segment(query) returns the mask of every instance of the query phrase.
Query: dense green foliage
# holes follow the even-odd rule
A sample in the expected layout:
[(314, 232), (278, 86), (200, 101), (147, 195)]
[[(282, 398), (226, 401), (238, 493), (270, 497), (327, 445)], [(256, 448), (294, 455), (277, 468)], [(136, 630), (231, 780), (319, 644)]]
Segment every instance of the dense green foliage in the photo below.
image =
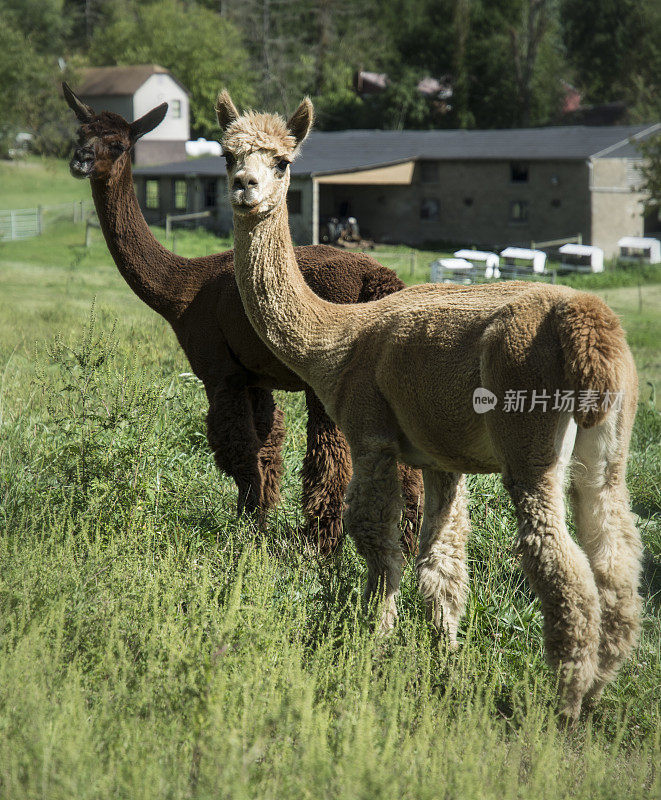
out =
[(661, 22), (661, 7), (656, 0), (561, 0), (561, 13), (564, 23), (564, 36), (570, 61), (575, 70), (576, 82), (585, 90), (587, 101), (604, 103), (625, 98), (633, 105), (634, 114), (646, 119), (659, 116), (660, 107), (661, 41), (659, 37)]
[(641, 151), (644, 158), (641, 168), (643, 183), (642, 187), (645, 197), (645, 205), (647, 214), (656, 214), (657, 218), (661, 215), (661, 134), (657, 134), (641, 144)]
[(237, 28), (218, 14), (204, 8), (190, 9), (177, 0), (161, 0), (157, 3), (114, 6), (105, 24), (96, 28), (90, 44), (89, 57), (92, 63), (100, 65), (157, 63), (170, 69), (190, 92), (191, 120), (196, 133), (212, 138), (217, 132), (217, 123), (212, 103), (220, 88), (227, 87), (239, 104), (244, 106), (254, 99), (253, 84), (247, 55)]
[[(359, 602), (365, 567), (349, 542), (337, 563), (324, 562), (302, 551), (296, 532), (301, 520), (299, 471), (305, 435), (305, 410), (301, 395), (280, 395), (287, 418), (283, 501), (262, 534), (234, 518), (235, 486), (216, 472), (204, 435), (205, 399), (167, 325), (139, 302), (120, 278), (100, 237), (84, 252), (81, 227), (61, 225), (37, 239), (2, 245), (0, 255), (0, 796), (16, 799), (233, 798), (423, 799), (609, 800), (659, 796), (660, 747), (661, 414), (643, 397), (634, 433), (628, 480), (646, 547), (643, 586), (645, 613), (642, 640), (596, 712), (570, 733), (558, 728), (554, 713), (554, 685), (543, 659), (540, 610), (512, 554), (514, 512), (497, 476), (471, 477), (470, 599), (458, 654), (449, 655), (427, 630), (411, 564), (405, 571), (399, 629), (386, 641), (377, 640)], [(642, 377), (658, 378), (659, 287), (651, 284), (640, 312), (635, 289), (610, 289), (607, 298), (623, 318)], [(228, 243), (204, 234), (182, 233), (176, 245), (188, 254), (224, 249)]]
[[(62, 76), (73, 80), (85, 64), (161, 63), (191, 91), (192, 134), (211, 136), (216, 132), (211, 101), (221, 85), (230, 88), (237, 102), (284, 112), (292, 109), (305, 93), (314, 99), (320, 128), (375, 127), (513, 127), (558, 122), (566, 83), (575, 84), (587, 102), (623, 101), (630, 108), (630, 121), (647, 121), (660, 115), (659, 76), (661, 70), (661, 8), (656, 0), (588, 0), (393, 0), (387, 3), (369, 0), (175, 0), (0, 0), (0, 99), (3, 109), (1, 152), (19, 129), (38, 132), (37, 147), (43, 152), (62, 152), (71, 123), (56, 92)], [(380, 94), (357, 94), (352, 83), (358, 69), (388, 74), (388, 87)], [(416, 85), (425, 77), (437, 78), (453, 89), (450, 99), (420, 94)]]
[(41, 31), (27, 32), (18, 25), (19, 18), (3, 8), (5, 0), (0, 0), (0, 77), (0, 155), (4, 155), (15, 143), (16, 134), (24, 130), (35, 135), (34, 148), (45, 154), (63, 155), (69, 146), (71, 135), (70, 115), (58, 95), (57, 80), (61, 78), (75, 79), (75, 71), (70, 68), (61, 71), (58, 65), (57, 52), (48, 52), (34, 45), (31, 40), (41, 41)]

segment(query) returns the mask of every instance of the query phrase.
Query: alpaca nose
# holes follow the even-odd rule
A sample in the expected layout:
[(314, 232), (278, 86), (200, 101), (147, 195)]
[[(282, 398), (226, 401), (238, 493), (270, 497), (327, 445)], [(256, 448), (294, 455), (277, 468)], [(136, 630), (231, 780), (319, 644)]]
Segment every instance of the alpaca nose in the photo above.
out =
[(256, 176), (250, 172), (239, 172), (235, 177), (233, 183), (233, 190), (244, 190), (257, 187), (258, 183)]
[(83, 146), (76, 149), (75, 156), (81, 161), (86, 161), (94, 159), (94, 151), (92, 147), (88, 146)]

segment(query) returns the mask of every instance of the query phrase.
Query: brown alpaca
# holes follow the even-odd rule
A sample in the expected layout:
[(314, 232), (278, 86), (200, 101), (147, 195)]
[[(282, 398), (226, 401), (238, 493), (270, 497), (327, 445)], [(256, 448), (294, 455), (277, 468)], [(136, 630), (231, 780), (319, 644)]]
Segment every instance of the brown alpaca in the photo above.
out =
[[(262, 515), (277, 503), (283, 468), (281, 450), (285, 432), (282, 411), (274, 404), (272, 390), (305, 391), (308, 411), (307, 446), (302, 472), (304, 509), (307, 522), (304, 533), (325, 553), (331, 553), (341, 541), (342, 500), (351, 475), (351, 459), (345, 439), (326, 413), (312, 390), (276, 359), (255, 334), (244, 313), (234, 278), (232, 251), (189, 260), (162, 248), (147, 226), (135, 196), (129, 151), (136, 140), (161, 122), (168, 108), (165, 103), (131, 124), (115, 113), (105, 112), (97, 115), (64, 84), (64, 96), (81, 123), (71, 169), (73, 176), (90, 178), (93, 197), (105, 239), (119, 271), (136, 294), (170, 323), (196, 375), (203, 381), (209, 403), (207, 422), (208, 439), (219, 468), (235, 480), (239, 490), (238, 511)], [(367, 302), (404, 288), (395, 274), (366, 255), (344, 253), (326, 246), (296, 248), (296, 256), (303, 275), (318, 294), (336, 303)], [(405, 532), (407, 550), (414, 543), (422, 489), (419, 473), (402, 467), (401, 478), (407, 501)]]
[[(346, 524), (368, 566), (367, 599), (383, 594), (382, 630), (394, 625), (402, 559), (396, 539), (400, 500), (396, 466), (397, 458), (423, 470), (425, 502), (417, 566), (420, 588), (433, 624), (446, 630), (453, 647), (467, 595), (466, 540), (469, 529), (463, 473), (500, 472), (516, 507), (519, 526), (517, 545), (524, 569), (542, 604), (548, 660), (558, 668), (563, 714), (575, 719), (585, 696), (598, 696), (633, 647), (639, 624), (638, 586), (641, 544), (629, 510), (625, 476), (627, 452), (636, 407), (637, 383), (633, 362), (617, 317), (595, 296), (562, 287), (518, 282), (470, 287), (416, 286), (365, 306), (335, 306), (316, 296), (301, 278), (292, 249), (285, 200), (289, 179), (289, 164), (312, 124), (312, 104), (306, 99), (288, 122), (274, 115), (239, 114), (225, 91), (216, 105), (229, 171), (229, 195), (234, 210), (236, 279), (249, 320), (274, 353), (313, 388), (350, 443), (354, 471), (347, 498)], [(570, 461), (577, 534), (584, 550), (575, 545), (566, 528), (563, 483)], [(474, 392), (481, 387), (497, 397), (497, 408), (479, 415), (474, 409)], [(528, 391), (524, 412), (507, 411), (507, 391)], [(564, 391), (580, 392), (575, 410), (552, 407)], [(614, 392), (625, 393), (619, 408)]]

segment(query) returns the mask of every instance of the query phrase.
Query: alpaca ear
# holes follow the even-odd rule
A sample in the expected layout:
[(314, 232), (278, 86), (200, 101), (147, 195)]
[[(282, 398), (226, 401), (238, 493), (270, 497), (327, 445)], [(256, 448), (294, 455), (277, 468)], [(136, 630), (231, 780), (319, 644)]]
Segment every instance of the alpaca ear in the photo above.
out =
[(158, 126), (162, 121), (167, 113), (168, 107), (168, 103), (163, 103), (130, 124), (130, 138), (135, 141)]
[(305, 97), (297, 109), (287, 122), (287, 128), (296, 140), (296, 145), (299, 146), (306, 138), (312, 126), (314, 119), (314, 112), (313, 105), (309, 97)]
[(227, 90), (223, 90), (218, 96), (214, 107), (216, 112), (219, 125), (224, 132), (230, 124), (239, 118), (239, 113), (232, 101), (230, 96)]
[(68, 105), (74, 112), (76, 116), (81, 123), (87, 123), (94, 115), (94, 111), (87, 105), (82, 102), (71, 89), (66, 82), (62, 82), (62, 86), (64, 97)]

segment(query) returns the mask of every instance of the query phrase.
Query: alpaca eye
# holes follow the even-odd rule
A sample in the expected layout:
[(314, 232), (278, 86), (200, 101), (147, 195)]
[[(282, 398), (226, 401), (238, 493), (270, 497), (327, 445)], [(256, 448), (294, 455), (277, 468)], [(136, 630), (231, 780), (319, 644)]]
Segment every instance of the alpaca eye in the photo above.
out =
[(125, 152), (125, 148), (123, 144), (119, 143), (111, 143), (110, 148), (111, 152), (116, 155), (119, 155)]
[(231, 153), (227, 152), (222, 154), (225, 159), (227, 168), (230, 169), (234, 166), (235, 162), (235, 158), (234, 157)]
[(289, 165), (289, 161), (285, 159), (281, 159), (276, 165), (276, 168), (279, 172), (284, 173)]

